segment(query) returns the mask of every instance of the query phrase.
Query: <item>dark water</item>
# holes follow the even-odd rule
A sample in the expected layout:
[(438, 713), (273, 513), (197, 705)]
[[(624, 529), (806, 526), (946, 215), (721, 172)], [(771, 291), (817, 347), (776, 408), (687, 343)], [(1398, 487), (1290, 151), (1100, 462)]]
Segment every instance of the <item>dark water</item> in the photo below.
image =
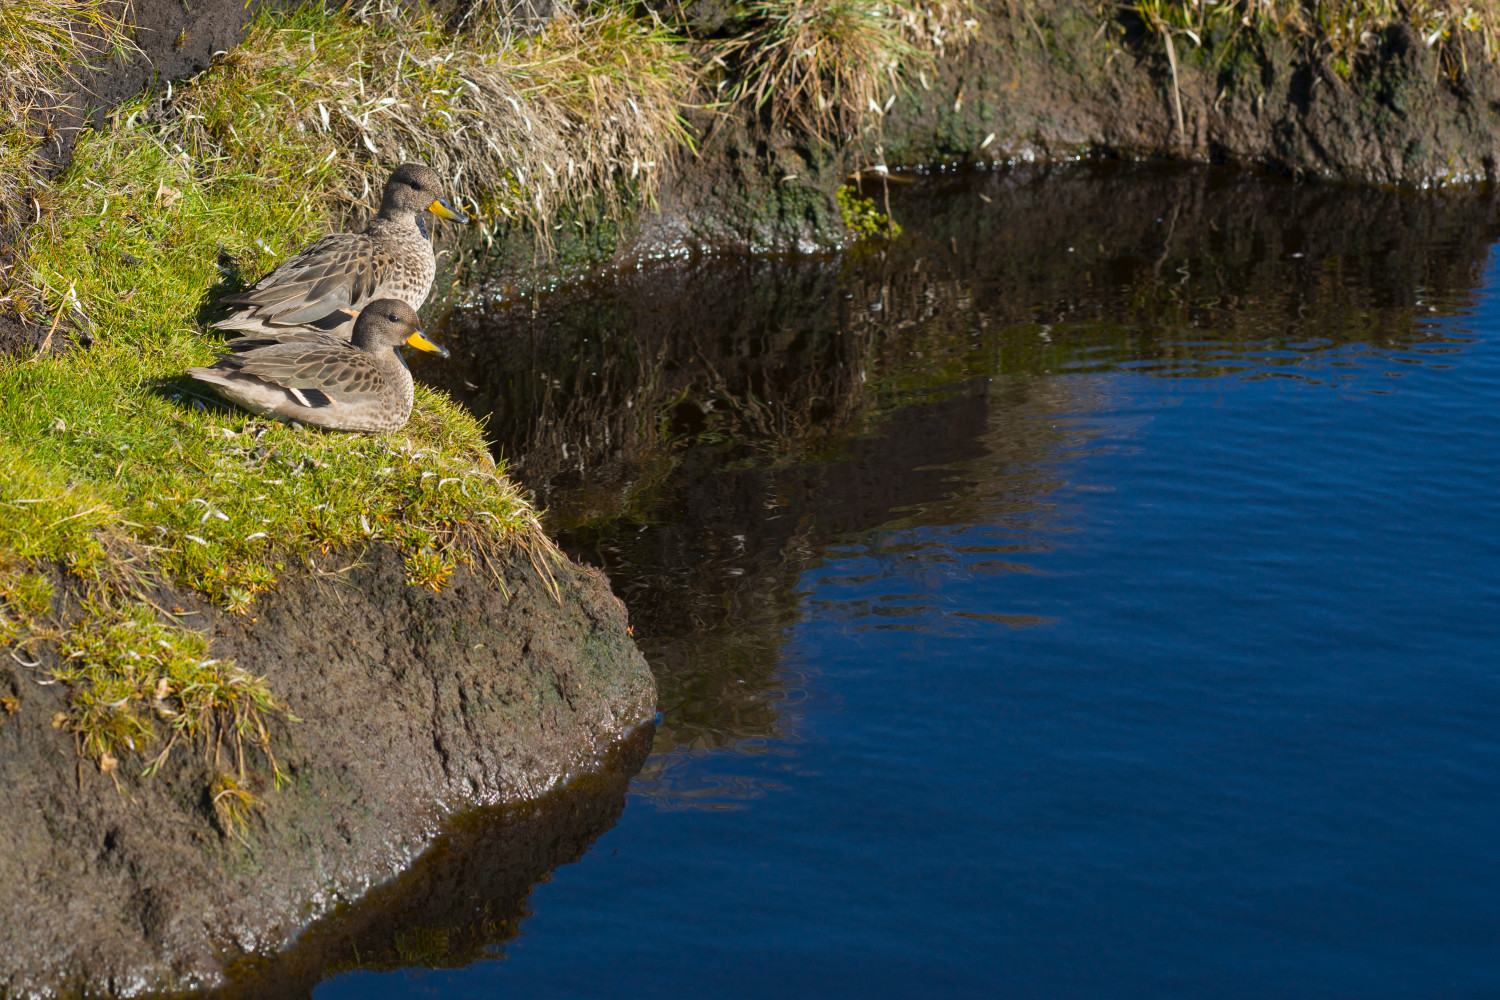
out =
[(575, 555), (607, 567), (660, 680), (662, 718), (647, 760), (538, 807), (551, 818), (490, 817), (430, 873), (323, 937), (376, 942), (307, 976), (317, 997), (891, 996), (1489, 997), (1500, 991), (1500, 340), (1493, 203), (1308, 186), (1223, 172), (1077, 166), (898, 184), (891, 198), (909, 234), (892, 250), (837, 259), (665, 262), (461, 320), (449, 336), (473, 356), (458, 373), (423, 368), (481, 411)]

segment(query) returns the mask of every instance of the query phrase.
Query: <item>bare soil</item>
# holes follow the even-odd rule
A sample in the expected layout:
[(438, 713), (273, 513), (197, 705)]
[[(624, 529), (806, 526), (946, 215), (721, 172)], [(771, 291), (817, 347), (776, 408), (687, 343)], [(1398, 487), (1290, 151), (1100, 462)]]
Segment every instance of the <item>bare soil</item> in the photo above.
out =
[(292, 576), (257, 606), (255, 620), (230, 616), (182, 594), (167, 595), (214, 635), (213, 652), (264, 676), (298, 719), (275, 726), (275, 752), (291, 781), (277, 791), (264, 758), (252, 754), (246, 769), (259, 805), (238, 833), (215, 812), (209, 790), (216, 770), (233, 770), (232, 751), (224, 750), (216, 767), (206, 746), (182, 747), (155, 778), (136, 777), (147, 757), (129, 754), (112, 775), (79, 758), (71, 735), (51, 725), (65, 698), (61, 686), (43, 686), (44, 672), (7, 657), (0, 669), (0, 692), (19, 696), (20, 710), (0, 721), (0, 925), (0, 996), (52, 995), (61, 991), (116, 995), (221, 984), (231, 962), (284, 948), (316, 917), (399, 874), (430, 844), (449, 813), (470, 807), (532, 800), (597, 767), (609, 747), (654, 717), (656, 686), (628, 634), (625, 612), (600, 572), (563, 565), (555, 570), (561, 596), (555, 600), (523, 556), (502, 566), (510, 598), (489, 578), (463, 569), (440, 595), (408, 586), (400, 554), (378, 544), (363, 553), (324, 556), (325, 573)]

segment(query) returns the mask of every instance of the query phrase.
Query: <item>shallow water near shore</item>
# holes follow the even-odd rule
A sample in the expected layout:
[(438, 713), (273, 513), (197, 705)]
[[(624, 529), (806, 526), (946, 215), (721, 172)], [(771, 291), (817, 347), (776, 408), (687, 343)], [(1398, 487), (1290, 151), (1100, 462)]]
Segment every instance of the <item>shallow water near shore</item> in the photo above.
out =
[[(416, 369), (481, 412), (572, 554), (607, 569), (661, 685), (661, 720), (641, 771), (596, 793), (623, 807), (577, 808), (578, 829), (550, 836), (528, 896), (510, 878), (507, 917), (461, 956), (414, 948), (370, 971), (354, 957), (313, 989), (315, 997), (614, 997), (667, 989), (709, 996), (1480, 996), (1500, 988), (1500, 874), (1491, 858), (1500, 819), (1500, 285), (1494, 204), (1295, 184), (1228, 171), (1080, 164), (893, 183), (890, 208), (908, 231), (894, 246), (835, 258), (661, 261), (548, 295), (459, 317), (447, 335), (455, 361)], [(517, 849), (475, 838), (470, 851)]]

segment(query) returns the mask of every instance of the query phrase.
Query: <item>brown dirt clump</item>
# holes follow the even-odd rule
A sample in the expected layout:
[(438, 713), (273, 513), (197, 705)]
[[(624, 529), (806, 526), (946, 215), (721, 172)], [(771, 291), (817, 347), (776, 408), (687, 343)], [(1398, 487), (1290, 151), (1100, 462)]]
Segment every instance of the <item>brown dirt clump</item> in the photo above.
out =
[(118, 995), (215, 985), (235, 957), (280, 950), (321, 914), (398, 874), (432, 841), (444, 816), (463, 807), (531, 800), (596, 766), (610, 745), (654, 716), (655, 687), (648, 669), (627, 635), (624, 609), (598, 572), (560, 564), (556, 599), (523, 556), (499, 566), (511, 598), (488, 577), (461, 569), (441, 594), (409, 586), (400, 553), (377, 544), (362, 553), (328, 554), (313, 571), (263, 598), (254, 620), (223, 613), (187, 594), (163, 594), (213, 637), (212, 653), (251, 665), (284, 699), (296, 721), (272, 721), (274, 752), (287, 780), (278, 790), (263, 759), (251, 753), (245, 781), (237, 780), (231, 748), (179, 750), (153, 778), (136, 777), (146, 760), (131, 754), (105, 774), (79, 756), (70, 733), (53, 725), (66, 706), (60, 686), (42, 686), (48, 663), (30, 670), (11, 658), (0, 669), (0, 694), (16, 699), (14, 712), (0, 716), (0, 813), (7, 817), (0, 845), (0, 925), (6, 928), (0, 963), (0, 996), (50, 995), (67, 990)]

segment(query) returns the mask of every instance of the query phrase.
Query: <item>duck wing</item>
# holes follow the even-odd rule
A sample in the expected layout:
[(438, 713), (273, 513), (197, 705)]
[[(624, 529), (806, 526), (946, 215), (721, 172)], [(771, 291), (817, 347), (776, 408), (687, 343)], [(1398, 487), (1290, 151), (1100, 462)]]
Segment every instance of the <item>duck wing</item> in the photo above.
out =
[(288, 330), (256, 335), (244, 335), (227, 341), (220, 345), (222, 350), (235, 354), (242, 354), (263, 348), (284, 344), (300, 344), (349, 349), (350, 341), (337, 335), (304, 328), (289, 328)]
[(244, 341), (260, 341), (260, 345), (237, 347), (234, 340), (228, 346), (232, 353), (223, 356), (212, 366), (212, 370), (241, 378), (250, 378), (284, 390), (301, 406), (319, 408), (336, 403), (347, 405), (378, 402), (387, 382), (371, 357), (344, 343), (295, 342), (265, 342), (263, 338), (240, 338)]
[(334, 233), (322, 238), (266, 275), (249, 290), (223, 298), (225, 303), (244, 307), (260, 321), (274, 325), (292, 326), (315, 323), (337, 313), (357, 314), (375, 296), (394, 259), (367, 234)]

